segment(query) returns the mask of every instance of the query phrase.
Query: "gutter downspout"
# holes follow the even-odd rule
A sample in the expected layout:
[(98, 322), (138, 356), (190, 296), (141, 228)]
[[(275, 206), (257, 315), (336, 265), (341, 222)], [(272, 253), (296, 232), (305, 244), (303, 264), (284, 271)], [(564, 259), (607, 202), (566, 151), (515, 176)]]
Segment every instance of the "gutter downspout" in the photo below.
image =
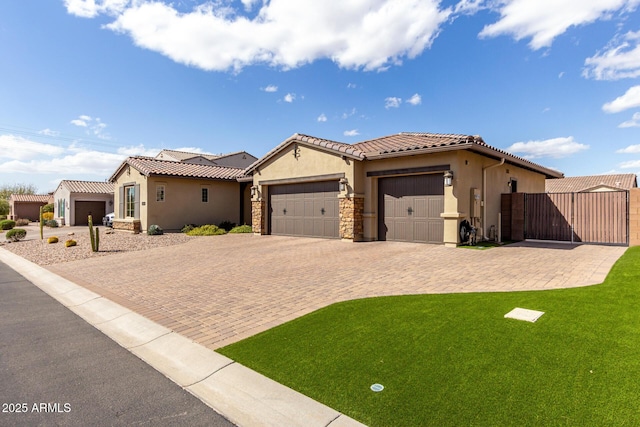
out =
[(506, 162), (504, 156), (499, 163), (483, 167), (482, 172), (483, 172), (482, 179), (482, 187), (483, 185), (482, 194), (483, 199), (482, 210), (482, 228), (483, 232), (482, 237), (484, 241), (487, 237), (487, 233), (486, 218), (487, 217), (486, 212), (486, 206), (487, 184), (486, 171), (489, 169), (501, 166)]

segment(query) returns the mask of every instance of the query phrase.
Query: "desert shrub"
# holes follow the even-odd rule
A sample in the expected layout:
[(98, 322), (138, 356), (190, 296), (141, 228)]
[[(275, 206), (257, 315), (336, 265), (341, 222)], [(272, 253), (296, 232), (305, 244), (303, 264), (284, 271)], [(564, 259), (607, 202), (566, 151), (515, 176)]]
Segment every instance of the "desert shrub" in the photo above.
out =
[(161, 235), (163, 234), (163, 230), (160, 226), (156, 225), (152, 225), (148, 228), (147, 233), (149, 235)]
[(248, 225), (240, 225), (242, 226), (237, 226), (233, 228), (228, 232), (230, 233), (252, 233), (252, 227)]
[(187, 233), (197, 227), (195, 224), (187, 224), (183, 226), (181, 230), (182, 233)]
[(0, 228), (3, 230), (10, 230), (14, 228), (16, 224), (17, 223), (13, 220), (2, 220), (4, 221), (0, 221)]
[(222, 222), (218, 225), (218, 227), (223, 229), (227, 232), (228, 232), (236, 226), (236, 224), (227, 220)]
[[(54, 205), (55, 204), (51, 203), (43, 206), (43, 212), (46, 213), (51, 213), (53, 214), (54, 211)], [(54, 216), (52, 214), (52, 217)]]
[(16, 226), (25, 226), (29, 225), (30, 221), (29, 219), (17, 219), (16, 222)]
[(57, 228), (58, 226), (58, 222), (52, 219), (44, 222), (45, 225), (52, 228)]
[(191, 236), (204, 236), (219, 235), (226, 234), (225, 230), (215, 225), (205, 225), (195, 228), (185, 234)]
[(43, 213), (43, 220), (46, 221), (52, 220), (54, 216), (54, 213), (52, 212), (47, 212)]
[(27, 233), (24, 229), (15, 228), (10, 230), (6, 233), (6, 239), (11, 241), (16, 242), (25, 238)]
[(58, 237), (54, 236), (52, 236), (47, 239), (47, 243), (51, 244), (56, 243), (58, 243), (59, 240)]
[(70, 239), (65, 242), (65, 247), (69, 247), (76, 246), (77, 244), (76, 240)]

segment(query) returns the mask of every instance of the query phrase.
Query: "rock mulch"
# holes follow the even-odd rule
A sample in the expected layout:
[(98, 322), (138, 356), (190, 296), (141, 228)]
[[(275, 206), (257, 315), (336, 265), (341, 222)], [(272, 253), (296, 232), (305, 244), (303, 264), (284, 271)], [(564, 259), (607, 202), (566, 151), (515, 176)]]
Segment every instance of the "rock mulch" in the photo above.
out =
[[(105, 256), (117, 253), (136, 251), (181, 244), (196, 238), (182, 233), (170, 233), (153, 236), (145, 234), (133, 234), (118, 232), (111, 234), (101, 233), (99, 252), (92, 252), (89, 234), (88, 231), (68, 236), (65, 232), (60, 233), (58, 243), (48, 244), (46, 238), (42, 240), (37, 239), (10, 243), (6, 242), (0, 243), (0, 247), (10, 251), (30, 261), (42, 266), (62, 263), (100, 256)], [(77, 246), (65, 247), (65, 241), (71, 239), (77, 241)]]

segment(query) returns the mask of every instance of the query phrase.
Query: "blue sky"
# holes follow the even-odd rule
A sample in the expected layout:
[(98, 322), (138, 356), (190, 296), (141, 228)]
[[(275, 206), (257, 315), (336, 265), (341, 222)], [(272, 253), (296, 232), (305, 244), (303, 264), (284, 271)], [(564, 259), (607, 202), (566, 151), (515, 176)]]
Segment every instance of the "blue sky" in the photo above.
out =
[(53, 191), (61, 179), (106, 180), (127, 155), (154, 155), (163, 148), (210, 153), (223, 153), (244, 150), (259, 157), (296, 132), (351, 143), (405, 131), (481, 135), (488, 144), (564, 172), (566, 176), (640, 172), (640, 0), (326, 0), (219, 0), (206, 2), (198, 0), (27, 0), (0, 2), (0, 184), (33, 183), (40, 192)]

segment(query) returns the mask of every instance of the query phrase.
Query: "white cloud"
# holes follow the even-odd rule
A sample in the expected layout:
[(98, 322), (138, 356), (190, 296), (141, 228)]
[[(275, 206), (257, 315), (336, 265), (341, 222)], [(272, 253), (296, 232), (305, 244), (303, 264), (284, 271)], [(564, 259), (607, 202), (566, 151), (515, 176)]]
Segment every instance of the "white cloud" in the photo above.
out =
[[(62, 147), (32, 141), (19, 136), (9, 135), (0, 135), (0, 158), (17, 160), (21, 161), (31, 159), (43, 155), (53, 156), (58, 155), (65, 151)], [(15, 148), (19, 146), (19, 150)]]
[(347, 86), (348, 89), (354, 89), (358, 86), (354, 83), (348, 83)]
[(47, 136), (56, 137), (60, 135), (60, 133), (59, 131), (55, 131), (47, 128), (37, 132), (39, 133), (39, 134)]
[(397, 97), (387, 97), (385, 100), (385, 107), (386, 109), (393, 108), (397, 108), (401, 105), (402, 99)]
[(289, 103), (293, 103), (296, 98), (296, 94), (294, 93), (287, 93), (284, 98), (283, 98), (285, 102)]
[(602, 108), (604, 112), (611, 113), (616, 113), (632, 108), (640, 107), (640, 85), (634, 86), (628, 89), (626, 93), (612, 101), (604, 104)]
[(73, 119), (75, 120), (71, 120), (70, 123), (76, 125), (74, 126), (83, 127), (87, 127), (88, 125), (86, 121), (79, 119)]
[(640, 76), (640, 31), (636, 32), (629, 32), (621, 36), (614, 38), (604, 50), (585, 60), (585, 68), (583, 71), (583, 76), (589, 78), (593, 78), (597, 80), (613, 80), (625, 78), (634, 78)]
[[(136, 156), (141, 156), (154, 157), (162, 150), (154, 148), (146, 148), (141, 144), (137, 146), (121, 147), (117, 148), (117, 154), (125, 157)], [(201, 151), (195, 151), (195, 148), (180, 148), (175, 151), (181, 151), (195, 153)]]
[(405, 101), (406, 102), (412, 105), (416, 106), (421, 104), (422, 103), (422, 99), (420, 95), (416, 93), (412, 97)]
[(637, 145), (631, 145), (623, 149), (620, 149), (616, 151), (616, 153), (627, 154), (636, 154), (640, 153), (640, 144), (635, 144)]
[(634, 113), (631, 119), (622, 123), (618, 125), (619, 128), (623, 128), (640, 127), (640, 112), (635, 112), (637, 113)]
[(640, 168), (640, 160), (636, 160), (634, 161), (630, 161), (624, 162), (620, 164), (620, 168), (624, 169), (639, 168)]
[(614, 12), (632, 12), (640, 2), (639, 0), (500, 0), (488, 3), (489, 7), (500, 14), (500, 19), (496, 22), (485, 26), (479, 34), (480, 38), (509, 35), (518, 41), (530, 37), (529, 47), (534, 50), (550, 47), (556, 37), (566, 32), (569, 28), (589, 24), (601, 19), (609, 19)]
[(323, 112), (322, 115), (321, 113), (319, 117), (318, 115), (317, 121), (320, 122), (325, 122), (327, 121), (327, 117)]
[(343, 113), (342, 115), (342, 119), (346, 119), (350, 117), (355, 115), (357, 112), (356, 108), (354, 106), (351, 111)]
[(439, 0), (377, 0), (373, 1), (349, 0), (326, 2), (314, 0), (273, 0), (269, 1), (243, 0), (244, 9), (251, 9), (257, 3), (262, 4), (255, 17), (242, 14), (242, 8), (229, 1), (206, 1), (187, 12), (179, 11), (174, 3), (146, 0), (131, 1), (119, 0), (65, 0), (68, 13), (83, 17), (94, 17), (100, 14), (113, 15), (113, 21), (104, 28), (128, 35), (137, 46), (158, 52), (177, 62), (207, 70), (238, 71), (247, 66), (261, 64), (287, 69), (295, 68), (322, 59), (329, 59), (344, 69), (382, 70), (392, 65), (400, 64), (404, 58), (413, 59), (429, 48), (452, 13), (452, 7), (441, 9)]
[(64, 2), (68, 12), (77, 16), (87, 18), (92, 18), (102, 13), (114, 14), (121, 13), (129, 3), (129, 0), (64, 0)]
[(77, 150), (66, 155), (60, 156), (49, 157), (42, 159), (33, 159), (29, 161), (14, 160), (1, 164), (0, 167), (3, 173), (51, 174), (63, 174), (66, 178), (70, 173), (74, 175), (81, 174), (88, 174), (103, 177), (107, 177), (111, 175), (126, 156), (118, 154), (101, 152), (89, 150)]
[(70, 123), (76, 126), (81, 127), (87, 128), (86, 134), (105, 140), (110, 140), (111, 136), (107, 133), (104, 132), (107, 127), (107, 124), (103, 123), (100, 118), (93, 118), (87, 115), (81, 115), (76, 119), (71, 120)]
[(563, 71), (558, 74), (558, 79), (564, 78), (563, 77), (565, 74), (565, 72)]
[(343, 135), (346, 136), (352, 137), (353, 136), (358, 136), (359, 134), (358, 130), (356, 129), (352, 129), (354, 130), (350, 130), (344, 131)]
[(561, 158), (569, 156), (589, 148), (588, 145), (578, 143), (571, 137), (562, 137), (545, 140), (522, 142), (515, 143), (505, 150), (512, 153), (520, 153), (526, 158), (531, 159), (543, 157)]
[(262, 90), (269, 93), (273, 93), (277, 92), (278, 88), (278, 86), (272, 85), (268, 85), (267, 87), (260, 89)]

